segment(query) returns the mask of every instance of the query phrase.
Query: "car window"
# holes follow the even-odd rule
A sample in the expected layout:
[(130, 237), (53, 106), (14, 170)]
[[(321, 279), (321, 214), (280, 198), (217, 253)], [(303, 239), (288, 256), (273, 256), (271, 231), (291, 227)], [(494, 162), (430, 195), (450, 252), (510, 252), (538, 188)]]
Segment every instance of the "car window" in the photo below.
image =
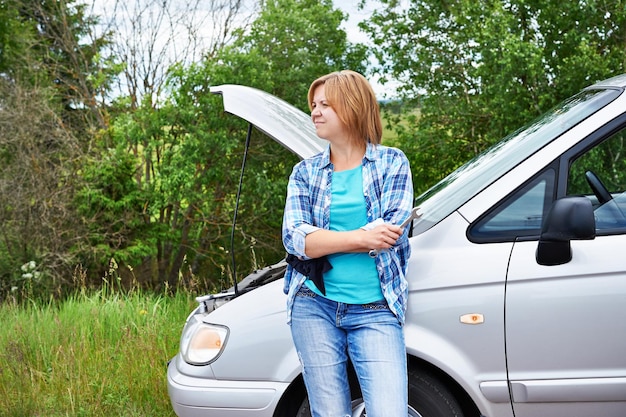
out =
[[(574, 158), (569, 164), (567, 180), (567, 196), (585, 196), (593, 202), (597, 233), (623, 233), (626, 228), (626, 127), (612, 134), (606, 139)], [(543, 218), (552, 204), (555, 194), (556, 174), (554, 169), (548, 168), (510, 195), (497, 206), (472, 225), (468, 232), (469, 239), (478, 243), (512, 241), (522, 237), (539, 236)]]
[(541, 228), (542, 220), (549, 207), (552, 200), (555, 181), (555, 173), (554, 169), (548, 169), (530, 181), (511, 195), (501, 204), (477, 222), (470, 230), (470, 236), (473, 241), (480, 242), (504, 241), (526, 236), (539, 236)]
[(568, 175), (567, 195), (581, 195), (586, 196), (592, 201), (596, 222), (596, 229), (599, 231), (618, 228), (626, 228), (626, 129), (621, 129), (596, 146), (587, 151), (573, 161), (570, 165)]

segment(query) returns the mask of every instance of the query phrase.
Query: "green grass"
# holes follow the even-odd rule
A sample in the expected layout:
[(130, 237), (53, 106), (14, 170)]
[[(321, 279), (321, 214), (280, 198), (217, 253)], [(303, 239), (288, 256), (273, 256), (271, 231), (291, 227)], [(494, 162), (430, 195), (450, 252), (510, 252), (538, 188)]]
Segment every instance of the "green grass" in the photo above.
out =
[(80, 293), (64, 301), (55, 301), (45, 304), (33, 303), (22, 305), (8, 302), (0, 306), (0, 415), (7, 416), (174, 416), (167, 393), (166, 380), (166, 362), (177, 352), (180, 334), (185, 319), (193, 307), (193, 297), (182, 292), (173, 296), (149, 294), (138, 291), (123, 293), (102, 290), (92, 294)]

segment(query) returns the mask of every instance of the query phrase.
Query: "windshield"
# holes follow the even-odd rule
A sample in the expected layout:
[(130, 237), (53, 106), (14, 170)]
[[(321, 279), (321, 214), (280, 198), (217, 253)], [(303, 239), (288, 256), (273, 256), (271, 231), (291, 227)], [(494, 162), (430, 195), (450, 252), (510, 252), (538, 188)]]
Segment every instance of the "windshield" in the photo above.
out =
[(615, 99), (622, 91), (615, 89), (588, 89), (566, 100), (525, 127), (510, 135), (463, 165), (417, 198), (415, 205), (421, 207), (422, 220), (416, 223), (412, 233), (416, 235), (426, 230), (446, 217), (486, 187), (543, 147)]

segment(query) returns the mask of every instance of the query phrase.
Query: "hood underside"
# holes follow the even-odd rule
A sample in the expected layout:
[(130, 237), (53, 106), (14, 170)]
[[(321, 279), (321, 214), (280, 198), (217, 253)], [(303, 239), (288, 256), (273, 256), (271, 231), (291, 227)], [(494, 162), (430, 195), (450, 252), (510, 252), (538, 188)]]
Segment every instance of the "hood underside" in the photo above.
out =
[(318, 137), (313, 124), (309, 116), (289, 103), (270, 94), (251, 87), (227, 84), (209, 88), (211, 93), (223, 95), (224, 110), (247, 121), (302, 159), (310, 157), (324, 150), (328, 143)]

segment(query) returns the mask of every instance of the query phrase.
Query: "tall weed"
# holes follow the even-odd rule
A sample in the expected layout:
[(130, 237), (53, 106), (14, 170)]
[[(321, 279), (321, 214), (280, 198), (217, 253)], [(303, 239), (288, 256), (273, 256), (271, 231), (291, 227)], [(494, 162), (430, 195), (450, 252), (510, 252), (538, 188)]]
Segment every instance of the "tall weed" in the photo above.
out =
[(171, 295), (152, 294), (137, 290), (122, 292), (109, 283), (99, 291), (89, 293), (82, 291), (62, 301), (51, 301), (47, 303), (32, 302), (27, 304), (5, 303), (0, 306), (0, 416), (174, 416), (167, 393), (166, 382), (166, 363), (177, 351), (180, 334), (184, 321), (194, 304), (192, 295), (184, 291)]

